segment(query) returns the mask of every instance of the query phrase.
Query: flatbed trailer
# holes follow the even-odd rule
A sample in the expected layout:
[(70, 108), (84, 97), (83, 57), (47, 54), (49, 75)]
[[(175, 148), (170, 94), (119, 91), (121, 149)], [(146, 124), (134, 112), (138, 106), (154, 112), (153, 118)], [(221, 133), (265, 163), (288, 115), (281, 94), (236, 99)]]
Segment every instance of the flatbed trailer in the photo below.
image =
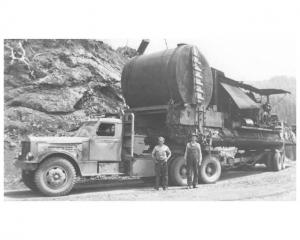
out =
[(273, 94), (289, 94), (289, 92), (281, 89), (260, 89), (245, 83), (233, 80), (225, 76), (223, 72), (209, 66), (208, 62), (195, 46), (180, 44), (177, 48), (133, 58), (124, 68), (122, 75), (122, 88), (125, 99), (130, 108), (128, 111), (135, 114), (136, 122), (136, 131), (146, 136), (147, 141), (150, 145), (150, 150), (154, 147), (156, 139), (160, 135), (166, 137), (166, 143), (174, 153), (169, 163), (169, 174), (172, 183), (178, 185), (186, 185), (186, 174), (185, 163), (183, 159), (184, 150), (190, 134), (194, 131), (198, 133), (203, 153), (203, 162), (200, 168), (200, 178), (202, 182), (209, 183), (215, 182), (220, 178), (222, 166), (233, 167), (237, 165), (263, 163), (267, 165), (267, 170), (278, 171), (284, 168), (285, 152), (286, 146), (296, 144), (286, 138), (286, 134), (291, 134), (286, 127), (271, 110), (269, 99)]

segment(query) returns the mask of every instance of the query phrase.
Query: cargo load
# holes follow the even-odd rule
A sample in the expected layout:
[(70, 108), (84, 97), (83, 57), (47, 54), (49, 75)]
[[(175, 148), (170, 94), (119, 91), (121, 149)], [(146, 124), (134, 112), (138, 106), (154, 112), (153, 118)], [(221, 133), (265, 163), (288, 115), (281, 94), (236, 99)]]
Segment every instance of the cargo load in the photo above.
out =
[(206, 59), (200, 52), (196, 46), (182, 44), (174, 49), (168, 49), (160, 52), (138, 56), (133, 59), (124, 67), (122, 75), (122, 91), (127, 104), (132, 108), (162, 105), (166, 105), (171, 100), (175, 103), (208, 105), (212, 96), (213, 86), (213, 82), (211, 69)]

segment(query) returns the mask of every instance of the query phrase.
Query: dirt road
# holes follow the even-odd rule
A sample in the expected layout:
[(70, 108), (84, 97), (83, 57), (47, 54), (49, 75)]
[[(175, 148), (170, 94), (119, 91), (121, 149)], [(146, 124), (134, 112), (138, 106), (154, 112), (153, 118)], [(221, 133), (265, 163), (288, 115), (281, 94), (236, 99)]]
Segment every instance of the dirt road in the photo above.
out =
[(136, 182), (125, 188), (120, 186), (105, 188), (101, 187), (88, 189), (76, 189), (72, 191), (70, 195), (61, 197), (43, 197), (28, 190), (9, 191), (5, 192), (5, 200), (19, 200), (42, 201), (57, 200), (62, 201), (66, 200), (70, 201), (74, 201), (78, 200), (83, 201), (95, 201), (118, 200), (122, 201), (143, 200), (202, 200), (206, 201), (215, 200), (223, 201), (230, 200), (281, 200), (296, 200), (296, 163), (288, 160), (286, 169), (280, 172), (267, 172), (263, 167), (257, 167), (251, 170), (241, 171), (235, 170), (223, 172), (221, 180), (215, 184), (207, 185), (200, 184), (197, 189), (187, 190), (186, 187), (170, 187), (168, 191), (156, 191), (148, 184), (137, 185)]

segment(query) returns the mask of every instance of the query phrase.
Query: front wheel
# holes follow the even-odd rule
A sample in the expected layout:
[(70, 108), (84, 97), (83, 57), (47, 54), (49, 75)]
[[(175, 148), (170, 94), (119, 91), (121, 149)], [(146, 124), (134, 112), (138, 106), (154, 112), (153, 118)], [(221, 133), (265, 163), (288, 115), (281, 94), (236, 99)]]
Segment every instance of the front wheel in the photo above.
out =
[(201, 164), (199, 176), (201, 181), (204, 183), (211, 184), (209, 183), (214, 183), (219, 180), (219, 179), (221, 175), (221, 166), (220, 162), (216, 156), (212, 155), (206, 155), (203, 160), (202, 164)]
[(25, 186), (27, 187), (34, 192), (38, 191), (37, 187), (34, 180), (35, 172), (31, 171), (22, 170), (22, 180)]
[(48, 159), (40, 165), (36, 172), (35, 177), (35, 183), (40, 192), (48, 196), (60, 196), (68, 194), (72, 189), (75, 183), (76, 178), (76, 174), (74, 166), (67, 160), (63, 158), (53, 157)]

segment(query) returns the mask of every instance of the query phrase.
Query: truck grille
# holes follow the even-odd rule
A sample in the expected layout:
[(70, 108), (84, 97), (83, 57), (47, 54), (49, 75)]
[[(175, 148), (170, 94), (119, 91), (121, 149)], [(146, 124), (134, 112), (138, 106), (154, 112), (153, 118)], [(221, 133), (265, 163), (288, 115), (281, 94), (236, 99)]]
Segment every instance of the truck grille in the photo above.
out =
[(21, 154), (22, 154), (22, 158), (25, 158), (27, 153), (30, 151), (30, 141), (22, 141), (21, 144), (22, 149)]

